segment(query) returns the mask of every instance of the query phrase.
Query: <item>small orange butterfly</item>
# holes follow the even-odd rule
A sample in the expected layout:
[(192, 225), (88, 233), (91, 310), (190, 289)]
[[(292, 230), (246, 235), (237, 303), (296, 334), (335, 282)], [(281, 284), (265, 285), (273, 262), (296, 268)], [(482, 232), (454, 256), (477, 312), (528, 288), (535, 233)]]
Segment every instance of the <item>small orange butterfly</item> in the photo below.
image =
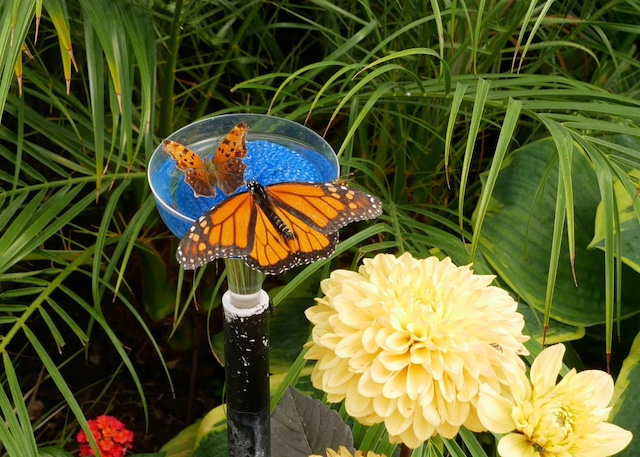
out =
[(181, 241), (176, 253), (176, 258), (185, 269), (194, 269), (217, 258), (240, 257), (250, 267), (267, 274), (278, 274), (297, 265), (303, 265), (329, 256), (335, 249), (338, 239), (338, 230), (352, 222), (375, 218), (383, 212), (380, 200), (363, 192), (333, 183), (288, 182), (264, 186), (254, 181), (248, 181), (247, 191), (233, 196), (215, 206), (198, 219)]
[(213, 156), (212, 160), (204, 159), (185, 146), (172, 140), (164, 140), (162, 144), (163, 150), (175, 160), (177, 168), (185, 172), (185, 180), (191, 187), (196, 197), (202, 196), (211, 197), (216, 195), (216, 185), (226, 195), (233, 193), (244, 184), (244, 174), (246, 167), (242, 160), (247, 154), (246, 138), (249, 128), (246, 123), (242, 122), (234, 126), (221, 142)]

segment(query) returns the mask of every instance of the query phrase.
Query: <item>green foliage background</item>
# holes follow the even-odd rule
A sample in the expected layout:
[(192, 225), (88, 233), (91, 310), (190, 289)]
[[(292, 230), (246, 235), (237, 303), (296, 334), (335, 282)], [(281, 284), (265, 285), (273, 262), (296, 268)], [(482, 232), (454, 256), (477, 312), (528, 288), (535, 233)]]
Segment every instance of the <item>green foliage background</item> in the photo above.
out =
[[(329, 268), (356, 266), (360, 256), (383, 252), (448, 255), (458, 264), (473, 262), (477, 272), (497, 274), (497, 281), (518, 297), (527, 313), (529, 333), (539, 341), (546, 328), (548, 341), (573, 341), (574, 363), (618, 371), (638, 330), (638, 251), (640, 135), (640, 67), (637, 48), (640, 18), (640, 2), (630, 0), (577, 2), (483, 0), (420, 1), (313, 1), (2, 0), (0, 6), (0, 349), (5, 367), (0, 402), (0, 432), (4, 456), (38, 455), (37, 431), (56, 408), (31, 424), (23, 395), (35, 386), (18, 377), (22, 354), (35, 354), (65, 400), (61, 410), (88, 429), (76, 393), (61, 374), (60, 367), (89, 353), (97, 329), (114, 347), (136, 385), (146, 411), (144, 390), (121, 334), (104, 315), (114, 302), (126, 309), (128, 319), (146, 333), (162, 364), (162, 353), (148, 322), (173, 314), (179, 318), (194, 299), (173, 258), (175, 242), (159, 220), (146, 181), (145, 166), (160, 140), (177, 128), (205, 116), (237, 112), (266, 113), (298, 121), (325, 135), (340, 156), (343, 176), (354, 173), (354, 184), (382, 198), (386, 212), (377, 223), (346, 231), (340, 257), (287, 274), (272, 301), (278, 306), (300, 285), (328, 274)], [(70, 337), (89, 349), (70, 354), (63, 350)], [(628, 384), (617, 401), (633, 402), (634, 385)], [(72, 438), (67, 429), (54, 444), (63, 445)], [(208, 285), (214, 303), (221, 283)], [(50, 356), (62, 350), (64, 362)], [(635, 440), (627, 454), (638, 453)]]

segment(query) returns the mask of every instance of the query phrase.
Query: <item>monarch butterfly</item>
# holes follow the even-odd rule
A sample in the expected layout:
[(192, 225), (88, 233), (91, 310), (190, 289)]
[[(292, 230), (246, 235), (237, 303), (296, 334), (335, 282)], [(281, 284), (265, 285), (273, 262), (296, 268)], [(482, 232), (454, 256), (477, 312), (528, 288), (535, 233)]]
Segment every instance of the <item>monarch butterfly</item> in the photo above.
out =
[(186, 269), (193, 269), (217, 258), (240, 257), (250, 267), (267, 274), (278, 274), (297, 265), (303, 265), (329, 256), (335, 249), (338, 239), (338, 230), (351, 222), (375, 218), (382, 213), (382, 204), (378, 199), (365, 193), (332, 183), (285, 182), (264, 187), (255, 181), (248, 181), (246, 192), (235, 195), (215, 206), (198, 219), (180, 242), (176, 255), (178, 262)]
[(226, 196), (231, 194), (244, 184), (244, 173), (247, 166), (240, 160), (247, 155), (246, 137), (249, 129), (246, 123), (242, 122), (234, 126), (221, 142), (213, 156), (212, 160), (204, 159), (182, 144), (171, 140), (164, 140), (162, 145), (164, 151), (176, 161), (176, 167), (185, 172), (185, 180), (191, 187), (196, 197), (203, 196), (212, 197), (216, 195), (216, 184)]

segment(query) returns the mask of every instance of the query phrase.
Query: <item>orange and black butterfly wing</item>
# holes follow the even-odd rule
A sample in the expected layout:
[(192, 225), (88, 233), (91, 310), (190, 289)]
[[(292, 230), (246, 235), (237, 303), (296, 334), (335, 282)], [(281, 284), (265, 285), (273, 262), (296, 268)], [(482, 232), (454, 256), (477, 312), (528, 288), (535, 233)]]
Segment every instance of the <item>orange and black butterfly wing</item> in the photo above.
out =
[(228, 199), (215, 206), (200, 217), (189, 230), (180, 242), (176, 254), (177, 261), (186, 269), (194, 269), (217, 258), (245, 257), (252, 251), (256, 220), (256, 208), (254, 197), (248, 192), (243, 192)]
[(190, 169), (204, 169), (205, 167), (204, 161), (193, 151), (180, 143), (170, 140), (164, 140), (162, 143), (162, 147), (165, 152), (174, 159), (177, 168), (183, 171)]
[[(338, 232), (323, 234), (295, 216), (276, 206), (264, 208), (257, 204), (256, 222), (254, 228), (254, 234), (253, 249), (244, 259), (249, 266), (266, 274), (277, 274), (299, 265), (304, 265), (329, 256), (335, 249), (338, 239)], [(267, 215), (270, 210), (286, 227), (291, 236), (287, 236), (283, 229), (273, 223), (273, 219)]]
[(164, 140), (162, 144), (163, 150), (173, 158), (178, 169), (184, 171), (185, 175), (185, 181), (192, 189), (196, 197), (201, 196), (206, 196), (211, 197), (216, 195), (215, 185), (216, 185), (215, 175), (211, 173), (213, 167), (210, 163), (208, 164), (199, 156), (196, 153), (180, 143), (170, 140)]
[(325, 234), (332, 233), (353, 222), (377, 218), (382, 212), (382, 204), (379, 199), (363, 192), (333, 183), (300, 183), (293, 182), (270, 185), (267, 189), (268, 196), (275, 206), (299, 219), (319, 232)]
[(213, 156), (213, 166), (216, 182), (225, 195), (231, 194), (244, 184), (244, 174), (246, 167), (242, 160), (248, 153), (246, 139), (249, 129), (246, 123), (242, 122), (233, 127), (221, 142)]
[(245, 257), (245, 262), (254, 268), (268, 274), (277, 274), (294, 266), (307, 264), (329, 256), (335, 249), (338, 239), (338, 229), (352, 222), (374, 218), (381, 214), (382, 206), (379, 200), (365, 193), (331, 183), (285, 183), (272, 185), (265, 188), (250, 182), (249, 187), (252, 192), (264, 192), (263, 196), (256, 198), (257, 210), (253, 248), (250, 254)]
[(246, 137), (249, 129), (246, 123), (242, 122), (234, 126), (222, 141), (215, 152), (211, 161), (202, 158), (185, 146), (172, 140), (164, 140), (162, 147), (175, 161), (177, 168), (185, 172), (185, 180), (192, 188), (196, 197), (201, 196), (212, 197), (216, 195), (216, 186), (220, 188), (225, 195), (230, 195), (244, 184), (244, 175), (246, 167), (242, 160), (247, 154)]
[(277, 274), (298, 265), (303, 265), (329, 256), (335, 249), (338, 239), (338, 229), (352, 222), (376, 217), (382, 213), (382, 202), (368, 194), (331, 183), (324, 184), (310, 183), (288, 183), (276, 184), (265, 188), (254, 182), (248, 182), (248, 191), (229, 198), (200, 217), (180, 243), (176, 258), (185, 269), (193, 269), (216, 258), (241, 257), (251, 267), (267, 274)]

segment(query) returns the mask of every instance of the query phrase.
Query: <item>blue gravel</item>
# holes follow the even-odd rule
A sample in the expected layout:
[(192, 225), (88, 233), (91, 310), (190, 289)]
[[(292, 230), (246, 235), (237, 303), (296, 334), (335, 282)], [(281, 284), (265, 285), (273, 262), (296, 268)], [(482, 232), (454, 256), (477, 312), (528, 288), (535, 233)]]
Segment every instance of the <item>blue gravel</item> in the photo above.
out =
[[(320, 154), (310, 151), (304, 157), (296, 152), (281, 145), (265, 141), (253, 141), (247, 143), (248, 153), (244, 160), (247, 167), (245, 173), (245, 181), (254, 180), (263, 185), (292, 181), (317, 182), (327, 182), (336, 178), (336, 173), (332, 163)], [(195, 197), (192, 190), (184, 180), (184, 174), (180, 172), (176, 191), (172, 197), (171, 187), (175, 186), (175, 177), (172, 182), (171, 176), (175, 170), (175, 164), (172, 160), (168, 160), (161, 165), (152, 179), (159, 198), (168, 203), (183, 214), (194, 220), (215, 205), (228, 197), (218, 189), (215, 197)], [(177, 218), (158, 205), (158, 210), (167, 226), (178, 238), (182, 238), (189, 228), (191, 223)], [(246, 191), (246, 185), (238, 189), (237, 193)]]

